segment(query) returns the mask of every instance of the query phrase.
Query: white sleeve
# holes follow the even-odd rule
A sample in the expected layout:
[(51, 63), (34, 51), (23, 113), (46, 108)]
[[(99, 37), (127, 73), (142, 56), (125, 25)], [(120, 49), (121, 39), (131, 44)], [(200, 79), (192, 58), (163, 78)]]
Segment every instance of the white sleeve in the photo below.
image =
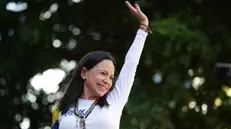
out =
[(139, 29), (131, 46), (126, 55), (124, 64), (119, 74), (118, 79), (116, 82), (114, 89), (109, 93), (107, 97), (107, 101), (111, 104), (116, 105), (121, 111), (127, 102), (133, 84), (136, 72), (137, 66), (139, 63), (140, 57), (142, 53), (145, 41), (147, 36), (147, 32), (143, 31), (144, 30)]

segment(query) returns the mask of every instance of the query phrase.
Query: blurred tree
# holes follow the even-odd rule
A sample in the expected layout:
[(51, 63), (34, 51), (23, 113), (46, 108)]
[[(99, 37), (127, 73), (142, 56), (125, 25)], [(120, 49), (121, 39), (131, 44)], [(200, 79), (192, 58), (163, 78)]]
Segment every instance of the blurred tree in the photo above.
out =
[[(229, 84), (229, 64), (231, 59), (230, 52), (230, 19), (227, 12), (231, 11), (229, 5), (229, 1), (207, 0), (192, 0), (182, 1), (176, 0), (172, 1), (164, 0), (141, 0), (137, 2), (141, 5), (143, 10), (150, 18), (153, 34), (148, 37), (137, 73), (136, 79), (129, 102), (125, 108), (122, 120), (121, 128), (128, 129), (134, 129), (138, 128), (147, 129), (202, 129), (206, 128), (215, 129), (229, 129), (231, 126), (229, 120), (231, 113), (231, 89), (223, 83)], [(2, 116), (0, 127), (2, 129), (33, 128), (31, 129), (49, 127), (51, 122), (51, 106), (55, 100), (60, 96), (60, 92), (48, 92), (48, 90), (54, 91), (57, 89), (49, 89), (51, 83), (48, 84), (44, 82), (48, 80), (53, 84), (52, 80), (59, 78), (61, 79), (63, 74), (41, 80), (37, 79), (37, 84), (32, 78), (38, 73), (45, 75), (51, 75), (53, 68), (59, 68), (67, 74), (76, 63), (85, 53), (92, 50), (101, 49), (111, 52), (117, 58), (117, 71), (120, 69), (125, 55), (134, 37), (138, 24), (129, 13), (123, 1), (113, 0), (108, 1), (76, 0), (37, 0), (35, 1), (23, 1), (19, 2), (7, 1), (0, 1), (0, 61), (0, 93), (2, 105), (0, 106)], [(217, 65), (218, 70), (214, 71), (216, 63), (227, 63)], [(38, 92), (39, 86), (45, 86), (42, 91)], [(218, 73), (224, 66), (226, 69)]]

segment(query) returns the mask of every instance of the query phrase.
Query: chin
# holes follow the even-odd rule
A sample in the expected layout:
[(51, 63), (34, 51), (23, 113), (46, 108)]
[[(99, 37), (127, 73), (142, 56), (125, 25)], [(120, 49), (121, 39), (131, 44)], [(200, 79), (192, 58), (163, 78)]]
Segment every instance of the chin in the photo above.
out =
[(97, 93), (99, 97), (102, 97), (107, 93), (103, 92), (99, 92)]

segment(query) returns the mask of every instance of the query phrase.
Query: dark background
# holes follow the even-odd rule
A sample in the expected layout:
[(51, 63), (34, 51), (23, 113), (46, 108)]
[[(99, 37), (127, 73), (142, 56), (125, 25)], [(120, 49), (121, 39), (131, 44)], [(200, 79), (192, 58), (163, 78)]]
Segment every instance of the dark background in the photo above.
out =
[[(123, 116), (121, 122), (121, 129), (230, 129), (231, 105), (231, 89), (229, 88), (231, 76), (230, 64), (231, 58), (230, 50), (231, 46), (231, 33), (230, 4), (228, 0), (141, 0), (136, 2), (140, 4), (143, 11), (149, 18), (151, 27), (153, 34), (148, 36), (138, 69), (135, 83), (128, 103), (124, 110)], [(139, 23), (132, 16), (122, 0), (41, 0), (26, 0), (16, 1), (0, 0), (0, 7), (0, 112), (0, 129), (50, 129), (51, 123), (51, 107), (56, 99), (63, 93), (57, 92), (57, 85), (74, 67), (82, 56), (88, 52), (94, 50), (103, 50), (111, 52), (115, 57), (117, 61), (117, 72), (121, 68), (125, 55), (135, 36)], [(130, 1), (132, 4), (136, 1)]]

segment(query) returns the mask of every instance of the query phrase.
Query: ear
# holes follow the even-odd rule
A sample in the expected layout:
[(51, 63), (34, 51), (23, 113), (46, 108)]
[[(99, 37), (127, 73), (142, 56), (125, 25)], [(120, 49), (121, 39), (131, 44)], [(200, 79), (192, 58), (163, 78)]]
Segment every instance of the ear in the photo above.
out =
[(80, 73), (81, 76), (85, 81), (86, 77), (88, 70), (84, 67), (83, 67)]

